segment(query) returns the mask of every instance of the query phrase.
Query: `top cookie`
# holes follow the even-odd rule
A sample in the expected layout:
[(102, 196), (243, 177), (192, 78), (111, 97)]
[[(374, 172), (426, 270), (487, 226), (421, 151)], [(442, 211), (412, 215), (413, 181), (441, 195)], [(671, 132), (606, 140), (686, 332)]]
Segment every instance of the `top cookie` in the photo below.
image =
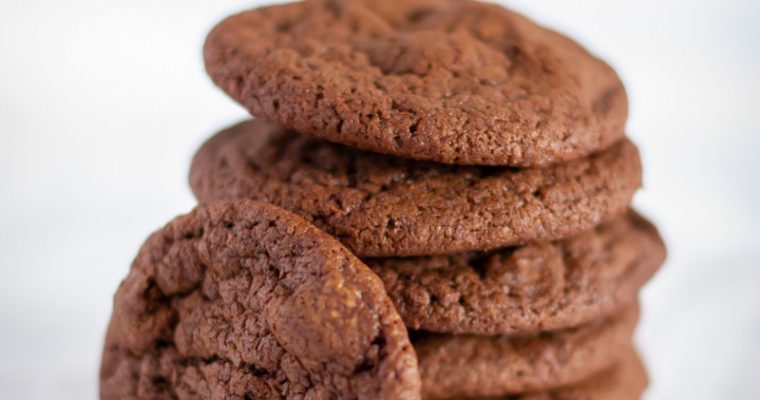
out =
[(470, 1), (438, 0), (392, 1), (322, 1), (301, 2), (255, 9), (227, 18), (209, 34), (204, 51), (206, 68), (215, 83), (255, 115), (271, 119), (283, 127), (366, 150), (404, 157), (454, 164), (537, 166), (578, 158), (605, 148), (623, 137), (627, 111), (627, 96), (615, 71), (574, 42), (502, 7)]
[(101, 399), (278, 399), (283, 398), (420, 399), (420, 383), (417, 361), (406, 330), (377, 277), (336, 240), (300, 218), (274, 206), (245, 200), (204, 205), (170, 223), (147, 239), (115, 297), (114, 310), (106, 341), (101, 372)]

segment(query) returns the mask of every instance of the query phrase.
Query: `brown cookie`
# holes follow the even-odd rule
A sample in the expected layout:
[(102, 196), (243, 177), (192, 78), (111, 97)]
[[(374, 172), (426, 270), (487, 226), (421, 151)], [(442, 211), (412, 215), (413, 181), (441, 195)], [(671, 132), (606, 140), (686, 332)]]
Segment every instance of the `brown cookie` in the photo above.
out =
[(496, 396), (546, 390), (578, 383), (613, 365), (623, 350), (630, 346), (632, 333), (638, 318), (638, 309), (634, 306), (617, 316), (570, 329), (522, 337), (469, 335), (435, 335), (413, 338), (413, 343), (419, 359), (424, 399), (442, 399), (461, 397)]
[(438, 254), (503, 247), (539, 240), (553, 240), (577, 234), (624, 212), (641, 180), (641, 167), (637, 149), (630, 141), (624, 140), (597, 155), (546, 168), (521, 169), (506, 167), (465, 167), (409, 160), (360, 151), (283, 130), (264, 120), (253, 120), (236, 125), (211, 138), (194, 157), (189, 182), (200, 201), (235, 198), (250, 198), (267, 201), (292, 211), (337, 237), (360, 256), (405, 256)]
[(576, 326), (611, 314), (634, 301), (640, 288), (648, 281), (665, 259), (665, 248), (654, 226), (633, 211), (574, 237), (555, 242), (538, 243), (515, 248), (507, 248), (485, 253), (462, 253), (438, 256), (401, 258), (368, 258), (364, 260), (380, 277), (396, 307), (409, 328), (444, 333), (505, 334), (522, 334)]
[(631, 347), (622, 354), (621, 361), (611, 368), (601, 372), (581, 383), (558, 389), (525, 394), (476, 399), (470, 398), (466, 400), (639, 400), (648, 384), (648, 380), (646, 370), (639, 357)]
[(101, 399), (277, 399), (284, 398), (419, 399), (420, 383), (416, 358), (406, 330), (377, 277), (351, 253), (331, 237), (296, 216), (271, 205), (245, 200), (204, 205), (170, 223), (147, 239), (115, 297), (114, 309), (106, 340), (100, 377)]
[(385, 154), (456, 164), (538, 166), (579, 158), (608, 147), (623, 137), (628, 106), (625, 91), (615, 72), (576, 43), (500, 6), (469, 1), (443, 0), (384, 1), (364, 0), (349, 1), (321, 0), (260, 8), (227, 18), (209, 34), (204, 51), (206, 67), (213, 81), (254, 115), (270, 119), (283, 126), (327, 140)]

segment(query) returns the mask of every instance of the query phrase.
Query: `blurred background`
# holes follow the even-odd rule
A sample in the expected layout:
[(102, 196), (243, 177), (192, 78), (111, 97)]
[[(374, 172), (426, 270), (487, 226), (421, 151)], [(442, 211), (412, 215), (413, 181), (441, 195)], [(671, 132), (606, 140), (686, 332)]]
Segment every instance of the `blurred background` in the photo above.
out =
[[(145, 237), (177, 214), (187, 212), (195, 205), (186, 181), (191, 156), (202, 141), (217, 130), (248, 115), (212, 85), (202, 67), (201, 48), (206, 32), (225, 15), (257, 5), (257, 1), (193, 1), (1, 0), (0, 7), (0, 393), (2, 399), (97, 399), (97, 374), (101, 344), (111, 307), (111, 297)], [(637, 338), (652, 377), (647, 399), (751, 399), (760, 391), (760, 220), (760, 124), (754, 120), (760, 117), (760, 2), (752, 0), (701, 1), (511, 0), (504, 3), (575, 38), (616, 67), (627, 86), (631, 102), (629, 133), (642, 149), (646, 185), (634, 200), (639, 209), (657, 223), (670, 246), (669, 262), (643, 293), (644, 312)]]

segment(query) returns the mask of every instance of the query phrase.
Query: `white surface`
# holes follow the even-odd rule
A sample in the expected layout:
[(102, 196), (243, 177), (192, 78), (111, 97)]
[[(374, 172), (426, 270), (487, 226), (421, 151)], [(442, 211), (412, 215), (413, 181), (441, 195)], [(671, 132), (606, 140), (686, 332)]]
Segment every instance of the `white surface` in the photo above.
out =
[[(212, 86), (202, 68), (200, 48), (207, 30), (224, 15), (255, 4), (247, 1), (104, 1), (88, 0), (56, 1), (3, 0), (0, 4), (0, 356), (0, 399), (94, 399), (101, 341), (111, 305), (111, 296), (145, 236), (175, 215), (189, 210), (194, 204), (185, 180), (191, 156), (204, 137), (247, 115)], [(645, 312), (638, 337), (653, 378), (649, 399), (757, 399), (760, 371), (760, 291), (759, 248), (760, 160), (755, 156), (760, 144), (757, 122), (760, 87), (759, 4), (755, 1), (619, 1), (515, 0), (509, 4), (542, 22), (572, 35), (616, 66), (627, 85), (631, 101), (630, 133), (643, 150), (647, 184), (635, 203), (659, 225), (670, 246), (670, 261), (644, 293)]]

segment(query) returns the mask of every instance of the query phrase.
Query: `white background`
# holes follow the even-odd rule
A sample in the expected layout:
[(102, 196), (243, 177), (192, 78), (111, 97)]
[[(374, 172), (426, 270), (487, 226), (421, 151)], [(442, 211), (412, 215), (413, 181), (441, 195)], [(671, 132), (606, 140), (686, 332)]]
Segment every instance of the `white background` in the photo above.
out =
[[(0, 5), (0, 399), (95, 399), (100, 346), (111, 305), (111, 296), (145, 236), (177, 214), (190, 210), (194, 202), (186, 182), (190, 158), (200, 143), (217, 129), (244, 118), (246, 114), (211, 85), (202, 68), (201, 47), (206, 32), (225, 15), (255, 4), (250, 1), (133, 0), (129, 1), (70, 0), (59, 1), (1, 0)], [(630, 134), (641, 147), (645, 166), (645, 187), (635, 199), (639, 208), (658, 223), (670, 247), (668, 264), (644, 292), (645, 313), (637, 336), (653, 378), (649, 399), (751, 399), (760, 391), (760, 230), (760, 160), (760, 132), (756, 129), (760, 100), (760, 1), (648, 1), (512, 0), (510, 5), (540, 21), (569, 34), (615, 65), (627, 85), (631, 101)]]

